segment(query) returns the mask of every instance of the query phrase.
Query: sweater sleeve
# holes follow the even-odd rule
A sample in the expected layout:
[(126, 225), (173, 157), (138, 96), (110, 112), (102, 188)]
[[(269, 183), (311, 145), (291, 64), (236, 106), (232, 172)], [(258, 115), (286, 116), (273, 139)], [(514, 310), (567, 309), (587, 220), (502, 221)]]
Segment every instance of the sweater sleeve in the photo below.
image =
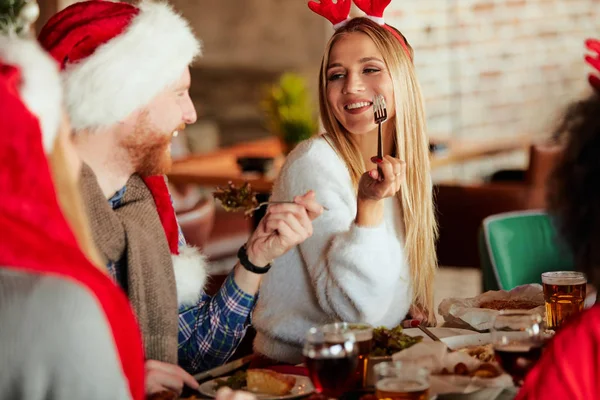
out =
[[(408, 312), (411, 295), (410, 279), (401, 240), (383, 223), (375, 227), (360, 227), (355, 224), (356, 208), (356, 195), (344, 166), (333, 151), (323, 154), (320, 149), (310, 148), (304, 155), (291, 160), (283, 170), (274, 188), (273, 196), (275, 200), (287, 200), (314, 189), (318, 201), (328, 209), (313, 222), (314, 234), (298, 247), (321, 309), (336, 319), (347, 321), (362, 321), (377, 324), (392, 306), (394, 289), (406, 292), (406, 304), (393, 304), (398, 314)], [(391, 215), (385, 215), (385, 219), (392, 219)], [(323, 142), (320, 146), (329, 146)]]
[(556, 335), (543, 353), (542, 357), (535, 367), (528, 374), (523, 386), (517, 395), (516, 400), (554, 399), (566, 399), (579, 400), (600, 398), (600, 383), (597, 379), (600, 375), (600, 306), (596, 305), (575, 319), (570, 321), (567, 326)]
[(61, 278), (35, 276), (24, 273), (9, 271), (0, 275), (0, 324), (0, 374), (0, 400), (81, 399), (130, 399), (129, 385), (123, 374), (110, 329), (97, 300), (84, 288)]

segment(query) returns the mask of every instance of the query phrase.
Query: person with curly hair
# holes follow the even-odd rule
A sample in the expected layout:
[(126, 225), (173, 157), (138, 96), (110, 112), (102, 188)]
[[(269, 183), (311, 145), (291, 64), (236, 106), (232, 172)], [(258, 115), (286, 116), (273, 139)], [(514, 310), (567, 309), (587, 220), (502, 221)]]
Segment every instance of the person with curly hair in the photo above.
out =
[[(556, 219), (560, 233), (573, 255), (576, 267), (587, 275), (590, 283), (598, 287), (600, 275), (600, 186), (597, 181), (600, 174), (600, 78), (597, 73), (589, 75), (589, 82), (595, 90), (589, 97), (573, 104), (568, 108), (556, 132), (556, 138), (564, 143), (564, 155), (556, 168), (549, 186), (549, 211)], [(596, 304), (569, 322), (567, 326), (559, 332), (545, 350), (541, 359), (528, 375), (517, 397), (518, 400), (555, 398), (560, 399), (600, 399), (600, 305)], [(586, 56), (586, 61), (600, 72), (600, 40), (587, 40), (587, 48), (597, 54)]]

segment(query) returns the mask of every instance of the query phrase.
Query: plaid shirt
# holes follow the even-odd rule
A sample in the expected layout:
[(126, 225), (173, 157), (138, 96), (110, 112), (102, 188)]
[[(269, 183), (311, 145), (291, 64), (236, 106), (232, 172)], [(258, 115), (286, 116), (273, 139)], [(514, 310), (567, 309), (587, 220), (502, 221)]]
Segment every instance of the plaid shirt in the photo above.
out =
[[(179, 318), (178, 351), (179, 364), (188, 371), (194, 373), (216, 367), (226, 362), (233, 353), (245, 335), (246, 329), (250, 322), (251, 313), (256, 302), (257, 296), (252, 296), (242, 291), (235, 282), (232, 272), (226, 279), (223, 285), (213, 298), (204, 293), (196, 305), (179, 308)], [(110, 261), (107, 266), (110, 273), (114, 280), (124, 286), (120, 274), (119, 261)], [(124, 187), (108, 200), (113, 209), (118, 208), (125, 193), (126, 187)], [(185, 239), (179, 227), (179, 247), (185, 245)]]

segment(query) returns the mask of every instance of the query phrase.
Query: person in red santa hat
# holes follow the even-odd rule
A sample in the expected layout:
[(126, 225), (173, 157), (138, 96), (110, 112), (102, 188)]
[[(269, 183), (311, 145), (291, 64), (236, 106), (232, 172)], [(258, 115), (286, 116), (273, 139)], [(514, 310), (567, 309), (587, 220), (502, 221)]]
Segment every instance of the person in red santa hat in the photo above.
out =
[(11, 15), (0, 15), (0, 157), (0, 191), (2, 195), (0, 208), (0, 399), (29, 399), (143, 399), (145, 395), (144, 378), (144, 360), (141, 334), (126, 296), (107, 274), (104, 266), (94, 265), (92, 260), (99, 260), (91, 242), (77, 233), (85, 232), (85, 216), (72, 207), (66, 219), (60, 208), (62, 204), (78, 205), (77, 198), (66, 200), (71, 195), (78, 195), (77, 191), (64, 192), (58, 196), (53, 183), (53, 177), (64, 187), (77, 187), (74, 174), (64, 175), (64, 166), (77, 164), (77, 158), (66, 160), (73, 150), (69, 137), (70, 132), (67, 119), (62, 118), (62, 93), (58, 68), (54, 60), (47, 55), (35, 41), (24, 37), (38, 10), (36, 2), (17, 1), (1, 10), (12, 10)]
[(104, 1), (86, 1), (72, 5), (52, 17), (40, 32), (39, 41), (60, 64), (67, 108), (75, 132), (74, 139), (78, 153), (84, 161), (80, 185), (96, 244), (112, 276), (127, 292), (141, 326), (147, 358), (147, 389), (151, 391), (167, 388), (179, 390), (183, 382), (182, 371), (173, 368), (176, 363), (191, 373), (225, 363), (244, 335), (262, 277), (270, 267), (270, 263), (312, 234), (312, 219), (320, 215), (323, 209), (311, 192), (295, 198), (294, 203), (271, 206), (254, 233), (238, 253), (240, 260), (218, 293), (212, 299), (202, 291), (206, 276), (204, 258), (194, 249), (186, 246), (177, 223), (164, 177), (171, 164), (169, 152), (171, 138), (178, 131), (195, 122), (196, 114), (188, 92), (190, 81), (189, 65), (200, 52), (200, 46), (187, 23), (166, 4), (144, 1), (136, 5)]

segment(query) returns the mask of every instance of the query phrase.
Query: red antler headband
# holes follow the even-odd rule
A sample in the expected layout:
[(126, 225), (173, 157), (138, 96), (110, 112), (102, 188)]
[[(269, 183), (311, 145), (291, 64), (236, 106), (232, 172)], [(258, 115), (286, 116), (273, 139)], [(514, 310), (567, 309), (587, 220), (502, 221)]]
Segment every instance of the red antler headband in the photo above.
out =
[[(308, 6), (314, 12), (322, 16), (331, 22), (335, 30), (344, 26), (350, 19), (349, 17), (351, 5), (351, 0), (337, 0), (337, 3), (333, 3), (333, 0), (317, 0), (320, 2), (314, 1), (309, 1)], [(397, 31), (385, 23), (383, 16), (385, 8), (390, 4), (391, 0), (354, 0), (355, 5), (367, 15), (365, 17), (370, 19), (383, 27), (399, 40), (407, 56), (412, 60), (406, 41)]]
[[(600, 40), (588, 39), (585, 43), (588, 50), (597, 53), (594, 56), (590, 55), (586, 55), (585, 58), (586, 62), (594, 68), (600, 73)], [(589, 83), (597, 90), (600, 91), (600, 76), (594, 73), (590, 73), (588, 76)]]

